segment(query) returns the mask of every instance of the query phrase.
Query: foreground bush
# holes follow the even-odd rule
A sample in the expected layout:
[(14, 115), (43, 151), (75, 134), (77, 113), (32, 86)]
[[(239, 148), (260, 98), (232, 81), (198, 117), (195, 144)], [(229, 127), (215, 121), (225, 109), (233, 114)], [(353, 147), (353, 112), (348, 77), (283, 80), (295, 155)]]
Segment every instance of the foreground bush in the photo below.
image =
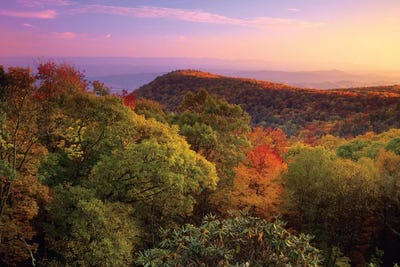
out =
[(189, 224), (177, 229), (162, 230), (163, 241), (157, 247), (140, 253), (136, 263), (141, 266), (319, 266), (321, 259), (318, 250), (309, 244), (311, 237), (303, 234), (293, 235), (283, 228), (283, 223), (279, 221), (271, 223), (264, 220), (246, 215), (240, 215), (220, 221), (214, 216), (206, 216), (199, 227)]

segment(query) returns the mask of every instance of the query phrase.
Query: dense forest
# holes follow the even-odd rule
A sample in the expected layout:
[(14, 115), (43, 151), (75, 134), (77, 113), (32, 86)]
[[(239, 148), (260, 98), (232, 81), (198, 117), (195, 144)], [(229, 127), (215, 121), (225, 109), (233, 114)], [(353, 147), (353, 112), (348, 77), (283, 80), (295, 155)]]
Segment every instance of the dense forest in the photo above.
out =
[(175, 71), (159, 77), (152, 82), (134, 91), (134, 95), (157, 101), (164, 105), (167, 110), (175, 111), (186, 93), (190, 91), (195, 92), (201, 89), (205, 89), (212, 94), (227, 100), (229, 103), (238, 104), (252, 117), (252, 126), (282, 128), (288, 136), (296, 134), (309, 135), (313, 137), (320, 137), (327, 134), (343, 137), (353, 137), (370, 131), (381, 132), (400, 127), (400, 86), (396, 86), (327, 90), (303, 89), (291, 87), (286, 85), (248, 79), (232, 78), (191, 70)]
[(400, 260), (400, 134), (400, 94), (397, 86), (344, 90), (320, 91), (300, 89), (272, 83), (230, 78), (190, 71), (174, 72), (159, 78), (131, 94), (112, 95), (109, 88), (99, 81), (88, 82), (81, 72), (66, 64), (48, 62), (39, 65), (36, 70), (15, 67), (6, 69), (0, 68), (0, 266), (371, 266), (395, 266)]

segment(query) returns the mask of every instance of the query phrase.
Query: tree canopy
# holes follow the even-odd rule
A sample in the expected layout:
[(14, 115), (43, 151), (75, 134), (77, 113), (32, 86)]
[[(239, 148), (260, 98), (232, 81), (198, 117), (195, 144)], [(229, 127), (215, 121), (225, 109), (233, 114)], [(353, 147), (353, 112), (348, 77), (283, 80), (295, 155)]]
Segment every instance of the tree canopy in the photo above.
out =
[(143, 88), (160, 97), (162, 104), (124, 92), (112, 95), (109, 87), (99, 81), (88, 82), (82, 72), (67, 64), (44, 62), (34, 70), (15, 67), (0, 70), (0, 266), (363, 266), (391, 266), (400, 261), (400, 167), (398, 118), (398, 87), (335, 90), (327, 92), (297, 89), (271, 83), (242, 79), (235, 79), (193, 71), (174, 72), (159, 78)]

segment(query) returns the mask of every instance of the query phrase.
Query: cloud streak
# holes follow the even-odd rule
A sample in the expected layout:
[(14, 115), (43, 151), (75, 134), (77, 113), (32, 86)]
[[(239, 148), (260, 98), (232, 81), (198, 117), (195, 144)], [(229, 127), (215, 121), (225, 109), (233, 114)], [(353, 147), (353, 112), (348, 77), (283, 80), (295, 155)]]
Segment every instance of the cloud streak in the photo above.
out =
[(318, 22), (311, 22), (295, 20), (284, 18), (263, 17), (247, 18), (236, 18), (224, 16), (219, 14), (211, 13), (200, 10), (192, 10), (172, 8), (143, 6), (144, 7), (128, 7), (99, 5), (88, 5), (75, 10), (71, 13), (88, 13), (103, 14), (134, 17), (137, 18), (147, 18), (170, 19), (190, 22), (228, 25), (245, 26), (263, 28), (267, 28), (270, 26), (299, 26), (299, 25), (308, 27), (311, 26), (320, 26), (324, 23)]
[(299, 12), (302, 10), (298, 8), (288, 8), (288, 11), (295, 12)]
[(17, 2), (23, 6), (28, 7), (35, 7), (54, 6), (68, 6), (73, 4), (71, 1), (67, 0), (17, 0)]
[(88, 6), (75, 10), (75, 12), (80, 13), (93, 13), (114, 15), (135, 17), (140, 18), (162, 18), (180, 20), (192, 22), (198, 22), (220, 24), (241, 24), (241, 20), (228, 17), (216, 14), (201, 11), (170, 8), (158, 7), (151, 7), (147, 6), (143, 7), (122, 7), (116, 6), (94, 5), (88, 5)]
[(67, 40), (73, 40), (90, 41), (94, 41), (108, 39), (112, 38), (112, 34), (103, 34), (99, 35), (83, 32), (76, 32), (66, 31), (64, 32), (52, 32), (51, 35), (53, 38)]
[(71, 32), (57, 32), (53, 33), (56, 38), (61, 39), (75, 39), (78, 35), (77, 33)]
[(52, 19), (56, 18), (57, 14), (57, 12), (53, 10), (35, 11), (22, 11), (4, 10), (0, 10), (0, 16), (5, 16), (21, 18), (26, 18), (45, 19)]
[(27, 28), (35, 28), (32, 24), (28, 23), (23, 23), (22, 25)]

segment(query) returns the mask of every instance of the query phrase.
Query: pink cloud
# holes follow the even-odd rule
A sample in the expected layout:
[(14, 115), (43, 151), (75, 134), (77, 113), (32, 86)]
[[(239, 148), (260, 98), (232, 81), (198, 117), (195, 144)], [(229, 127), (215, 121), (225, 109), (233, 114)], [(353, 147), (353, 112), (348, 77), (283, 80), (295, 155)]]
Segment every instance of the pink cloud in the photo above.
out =
[(73, 32), (57, 32), (55, 34), (54, 32), (54, 36), (57, 38), (62, 39), (74, 39), (79, 35)]
[(288, 11), (295, 12), (300, 12), (301, 10), (302, 9), (294, 8), (288, 8)]
[(38, 11), (20, 11), (4, 10), (0, 10), (0, 15), (5, 16), (15, 17), (22, 18), (28, 18), (47, 19), (54, 19), (57, 15), (56, 11), (52, 10)]
[(22, 25), (27, 28), (35, 28), (32, 24), (28, 23), (23, 23)]

